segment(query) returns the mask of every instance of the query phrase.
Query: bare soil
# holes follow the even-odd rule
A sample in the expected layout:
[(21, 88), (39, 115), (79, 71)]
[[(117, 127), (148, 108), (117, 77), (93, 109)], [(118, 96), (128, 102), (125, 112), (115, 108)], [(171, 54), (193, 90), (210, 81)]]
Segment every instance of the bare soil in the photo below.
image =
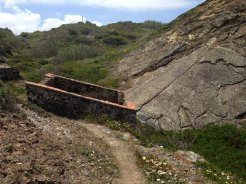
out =
[(118, 176), (118, 170), (116, 164), (115, 165), (116, 160), (108, 148), (108, 144), (96, 137), (85, 128), (76, 124), (76, 122), (74, 121), (56, 117), (48, 118), (39, 117), (36, 113), (27, 110), (26, 115), (20, 114), (0, 113), (0, 184), (33, 183), (66, 183), (103, 184), (114, 183)]

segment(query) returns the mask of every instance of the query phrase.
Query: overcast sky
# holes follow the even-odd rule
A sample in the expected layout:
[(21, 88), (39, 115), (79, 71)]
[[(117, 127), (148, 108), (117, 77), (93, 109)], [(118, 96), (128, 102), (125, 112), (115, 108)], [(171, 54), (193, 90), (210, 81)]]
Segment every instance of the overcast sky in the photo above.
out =
[(58, 27), (63, 24), (75, 23), (87, 20), (95, 23), (99, 26), (120, 21), (125, 21), (142, 22), (146, 20), (154, 20), (167, 23), (172, 20), (182, 13), (196, 6), (205, 0), (0, 0), (0, 28), (10, 28), (15, 34), (19, 34), (22, 32), (33, 32), (37, 30), (50, 30), (51, 28)]

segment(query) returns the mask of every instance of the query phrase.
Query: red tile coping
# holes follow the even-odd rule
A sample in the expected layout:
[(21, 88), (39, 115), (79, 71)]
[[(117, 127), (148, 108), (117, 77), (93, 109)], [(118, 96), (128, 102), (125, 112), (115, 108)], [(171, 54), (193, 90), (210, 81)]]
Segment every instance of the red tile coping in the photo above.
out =
[(129, 107), (128, 105), (129, 103), (126, 105), (121, 105), (114, 103), (106, 101), (101, 100), (94, 98), (89, 97), (76, 94), (76, 93), (69, 92), (56, 88), (41, 84), (30, 82), (26, 82), (26, 84), (33, 86), (39, 87), (40, 88), (47, 89), (58, 92), (68, 94), (74, 96), (80, 97), (85, 99), (94, 101), (102, 103), (111, 105), (113, 106), (122, 108), (132, 110), (137, 110), (135, 105), (132, 104), (134, 103), (130, 103)]
[(69, 78), (68, 78), (54, 74), (50, 73), (45, 74), (46, 77), (52, 78), (57, 77), (69, 80), (74, 81), (79, 83), (88, 85), (101, 88), (114, 91), (122, 93), (125, 93), (123, 91), (117, 90), (116, 89), (108, 88), (94, 84), (86, 82), (73, 79)]

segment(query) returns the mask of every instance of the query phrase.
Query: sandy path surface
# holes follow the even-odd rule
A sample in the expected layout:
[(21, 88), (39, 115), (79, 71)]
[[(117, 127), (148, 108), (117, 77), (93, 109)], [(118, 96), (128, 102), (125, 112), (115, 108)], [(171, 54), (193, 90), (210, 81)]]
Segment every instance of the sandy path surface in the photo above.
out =
[(118, 166), (120, 171), (121, 176), (117, 181), (118, 184), (145, 184), (147, 183), (146, 179), (137, 165), (137, 160), (134, 149), (132, 148), (130, 144), (125, 141), (118, 138), (117, 138), (111, 134), (110, 130), (105, 127), (99, 125), (91, 124), (83, 124), (83, 126), (87, 128), (90, 131), (97, 137), (103, 140), (110, 145), (110, 149), (112, 149), (112, 153), (116, 158), (118, 162)]

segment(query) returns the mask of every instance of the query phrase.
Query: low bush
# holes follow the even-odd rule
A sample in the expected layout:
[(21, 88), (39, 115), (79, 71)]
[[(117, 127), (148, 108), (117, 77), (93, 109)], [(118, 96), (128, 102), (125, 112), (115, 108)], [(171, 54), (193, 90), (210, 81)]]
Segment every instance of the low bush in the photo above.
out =
[(101, 54), (102, 52), (102, 50), (98, 48), (91, 46), (84, 45), (80, 44), (81, 45), (72, 45), (69, 47), (59, 52), (58, 57), (57, 55), (58, 60), (65, 61), (75, 61), (82, 60), (88, 58), (93, 58)]
[(70, 61), (72, 62), (65, 62), (62, 67), (62, 71), (61, 71), (64, 76), (81, 80), (93, 83), (97, 83), (100, 80), (106, 77), (108, 73), (107, 69), (97, 64), (92, 63), (74, 62)]
[(230, 124), (225, 124), (223, 125), (208, 125), (201, 129), (190, 129), (179, 132), (168, 131), (166, 132), (159, 132), (145, 133), (145, 139), (152, 144), (158, 144), (170, 149), (175, 149), (190, 150), (195, 152), (203, 156), (207, 160), (214, 165), (220, 169), (234, 174), (241, 178), (246, 182), (246, 129), (238, 128), (234, 125)]
[(124, 39), (126, 38), (120, 36), (112, 35), (113, 36), (109, 36), (103, 39), (103, 42), (106, 44), (113, 46), (117, 46), (124, 45), (128, 43), (127, 39)]
[(164, 132), (153, 132), (149, 134), (145, 133), (145, 138), (149, 143), (161, 145), (167, 148), (176, 150), (179, 149), (186, 150), (190, 150), (195, 152), (203, 156), (207, 160), (216, 166), (220, 169), (226, 171), (231, 172), (242, 178), (246, 181), (246, 130), (242, 128), (238, 128), (231, 124), (225, 124), (223, 125), (208, 125), (201, 129), (189, 129), (179, 132), (168, 131)]

